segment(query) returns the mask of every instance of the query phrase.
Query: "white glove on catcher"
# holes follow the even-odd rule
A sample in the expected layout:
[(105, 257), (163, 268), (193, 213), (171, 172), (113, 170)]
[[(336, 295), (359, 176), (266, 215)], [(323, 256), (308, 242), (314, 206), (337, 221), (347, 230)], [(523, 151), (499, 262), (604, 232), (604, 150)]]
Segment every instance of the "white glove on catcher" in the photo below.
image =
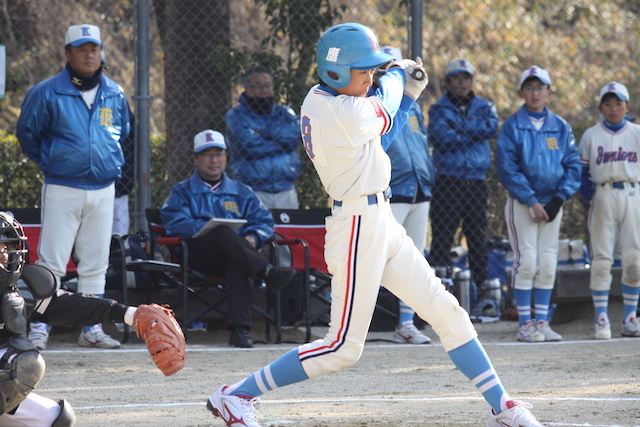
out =
[(426, 71), (423, 66), (423, 63), (420, 57), (417, 57), (415, 62), (413, 61), (415, 65), (405, 68), (406, 75), (405, 78), (405, 84), (404, 91), (415, 100), (419, 97), (428, 84), (429, 80)]

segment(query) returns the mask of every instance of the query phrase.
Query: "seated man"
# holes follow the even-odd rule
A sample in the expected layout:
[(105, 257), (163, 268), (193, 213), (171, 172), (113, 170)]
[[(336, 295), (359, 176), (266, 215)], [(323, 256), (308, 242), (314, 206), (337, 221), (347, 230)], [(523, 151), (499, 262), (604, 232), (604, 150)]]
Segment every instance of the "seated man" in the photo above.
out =
[[(229, 344), (238, 347), (249, 348), (254, 346), (250, 336), (252, 281), (264, 280), (272, 290), (281, 289), (289, 283), (295, 274), (294, 270), (283, 270), (269, 264), (258, 250), (274, 233), (274, 222), (270, 212), (262, 204), (251, 188), (228, 177), (225, 171), (227, 160), (227, 148), (223, 135), (216, 131), (206, 130), (195, 135), (193, 160), (197, 170), (189, 179), (174, 185), (160, 212), (163, 225), (169, 236), (188, 238), (189, 255), (188, 264), (196, 270), (227, 278), (228, 308), (227, 328), (231, 331)], [(196, 238), (192, 238), (210, 219), (215, 218), (246, 219), (246, 223), (236, 231), (226, 226), (219, 226)]]

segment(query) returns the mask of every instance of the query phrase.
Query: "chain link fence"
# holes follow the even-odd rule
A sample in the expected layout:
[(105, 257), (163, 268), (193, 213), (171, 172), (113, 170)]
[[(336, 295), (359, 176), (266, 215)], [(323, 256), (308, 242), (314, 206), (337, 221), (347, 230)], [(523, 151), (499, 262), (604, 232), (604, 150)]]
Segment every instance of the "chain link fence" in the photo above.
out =
[[(274, 103), (290, 107), (297, 117), (300, 105), (309, 87), (316, 83), (314, 46), (323, 30), (338, 22), (357, 21), (374, 29), (382, 45), (394, 45), (410, 56), (410, 1), (388, 0), (190, 0), (151, 0), (150, 56), (151, 172), (144, 182), (136, 182), (130, 203), (133, 208), (137, 188), (150, 184), (152, 205), (159, 208), (172, 185), (187, 178), (194, 171), (191, 156), (194, 135), (206, 128), (228, 133), (227, 112), (238, 105), (247, 71), (260, 63), (272, 72)], [(640, 1), (570, 0), (479, 0), (423, 0), (422, 54), (431, 81), (421, 100), (425, 116), (433, 104), (446, 93), (445, 66), (454, 58), (465, 58), (475, 66), (473, 92), (495, 104), (500, 123), (517, 110), (522, 103), (517, 94), (519, 76), (524, 69), (536, 64), (550, 71), (554, 93), (547, 106), (571, 123), (577, 142), (585, 130), (599, 120), (597, 91), (611, 79), (626, 84), (631, 93), (632, 108), (640, 81), (635, 55), (639, 40)], [(7, 91), (0, 103), (1, 206), (9, 207), (38, 207), (42, 175), (21, 153), (13, 131), (26, 90), (36, 83), (61, 71), (64, 65), (64, 34), (69, 24), (92, 23), (101, 27), (108, 66), (107, 74), (123, 86), (134, 108), (134, 40), (136, 33), (135, 1), (127, 0), (0, 0), (0, 41), (7, 49)], [(506, 195), (498, 181), (493, 154), (487, 176), (486, 238), (507, 238), (503, 212)], [(300, 167), (295, 185), (301, 208), (328, 207), (328, 201), (309, 162), (299, 144), (295, 151)], [(586, 205), (578, 194), (565, 204), (561, 237), (588, 239), (585, 223)], [(268, 127), (252, 130), (275, 144), (280, 124), (273, 120)], [(277, 169), (262, 168), (266, 182), (281, 179)], [(458, 226), (453, 245), (468, 246), (463, 231)], [(443, 187), (444, 197), (453, 201), (465, 196)], [(490, 137), (491, 153), (495, 152), (495, 137)], [(242, 155), (232, 146), (232, 157)], [(246, 184), (259, 185), (255, 180)]]

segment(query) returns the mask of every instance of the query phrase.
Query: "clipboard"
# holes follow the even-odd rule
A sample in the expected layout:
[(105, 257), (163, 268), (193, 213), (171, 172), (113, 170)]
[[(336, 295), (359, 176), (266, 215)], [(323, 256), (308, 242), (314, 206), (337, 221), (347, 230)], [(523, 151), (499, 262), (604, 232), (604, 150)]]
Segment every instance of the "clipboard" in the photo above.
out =
[(219, 226), (226, 226), (230, 228), (235, 231), (242, 227), (248, 221), (244, 219), (218, 218), (211, 218), (197, 233), (192, 236), (192, 238), (198, 238), (202, 236), (211, 230)]

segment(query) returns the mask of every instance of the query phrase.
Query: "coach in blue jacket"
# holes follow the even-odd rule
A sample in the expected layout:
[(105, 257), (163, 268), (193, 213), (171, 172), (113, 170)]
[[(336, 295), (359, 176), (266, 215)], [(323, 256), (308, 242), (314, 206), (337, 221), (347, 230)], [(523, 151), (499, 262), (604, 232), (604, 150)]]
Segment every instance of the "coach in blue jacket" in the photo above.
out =
[(491, 153), (490, 140), (497, 136), (499, 119), (494, 105), (481, 97), (475, 95), (472, 89), (474, 73), (473, 65), (467, 59), (455, 59), (448, 64), (446, 71), (446, 81), (447, 93), (430, 107), (428, 129), (436, 170), (436, 178), (431, 205), (432, 245), (429, 257), (433, 266), (447, 266), (451, 264), (451, 252), (454, 236), (461, 222), (469, 253), (469, 265), (474, 282), (481, 288), (488, 279), (487, 221), (486, 216), (488, 191), (486, 181), (486, 172), (491, 166)]
[(274, 103), (273, 77), (269, 70), (263, 66), (255, 66), (248, 71), (243, 82), (245, 90), (240, 96), (239, 105), (229, 110), (226, 115), (227, 137), (231, 155), (230, 165), (234, 178), (245, 184), (250, 185), (265, 206), (270, 209), (298, 209), (298, 200), (295, 185), (300, 173), (300, 162), (297, 151), (301, 144), (299, 117), (288, 107)]
[[(26, 156), (37, 163), (44, 176), (42, 191), (42, 229), (38, 250), (39, 262), (53, 272), (59, 287), (73, 249), (77, 261), (78, 291), (101, 296), (104, 292), (114, 209), (114, 183), (120, 176), (124, 161), (121, 143), (128, 135), (130, 126), (127, 101), (122, 88), (103, 74), (100, 57), (102, 45), (99, 27), (83, 24), (69, 27), (65, 37), (66, 67), (60, 74), (37, 84), (27, 92), (17, 125), (17, 137)], [(78, 340), (80, 346), (108, 348), (117, 348), (121, 344), (104, 333), (100, 325), (83, 329)], [(28, 337), (41, 349), (46, 347), (49, 331), (43, 323), (33, 323)]]
[[(228, 177), (225, 171), (227, 163), (227, 148), (223, 135), (217, 131), (205, 130), (195, 136), (193, 160), (196, 170), (190, 178), (173, 186), (160, 212), (163, 226), (170, 236), (188, 238), (189, 255), (188, 264), (195, 269), (227, 279), (228, 309), (227, 326), (231, 332), (229, 345), (246, 348), (254, 346), (249, 333), (251, 323), (251, 304), (252, 281), (264, 280), (274, 291), (287, 285), (295, 274), (295, 270), (283, 270), (269, 264), (258, 250), (274, 233), (274, 222), (272, 216), (249, 187)], [(243, 219), (247, 221), (237, 232), (226, 226), (217, 226), (198, 238), (193, 238), (212, 218)]]

